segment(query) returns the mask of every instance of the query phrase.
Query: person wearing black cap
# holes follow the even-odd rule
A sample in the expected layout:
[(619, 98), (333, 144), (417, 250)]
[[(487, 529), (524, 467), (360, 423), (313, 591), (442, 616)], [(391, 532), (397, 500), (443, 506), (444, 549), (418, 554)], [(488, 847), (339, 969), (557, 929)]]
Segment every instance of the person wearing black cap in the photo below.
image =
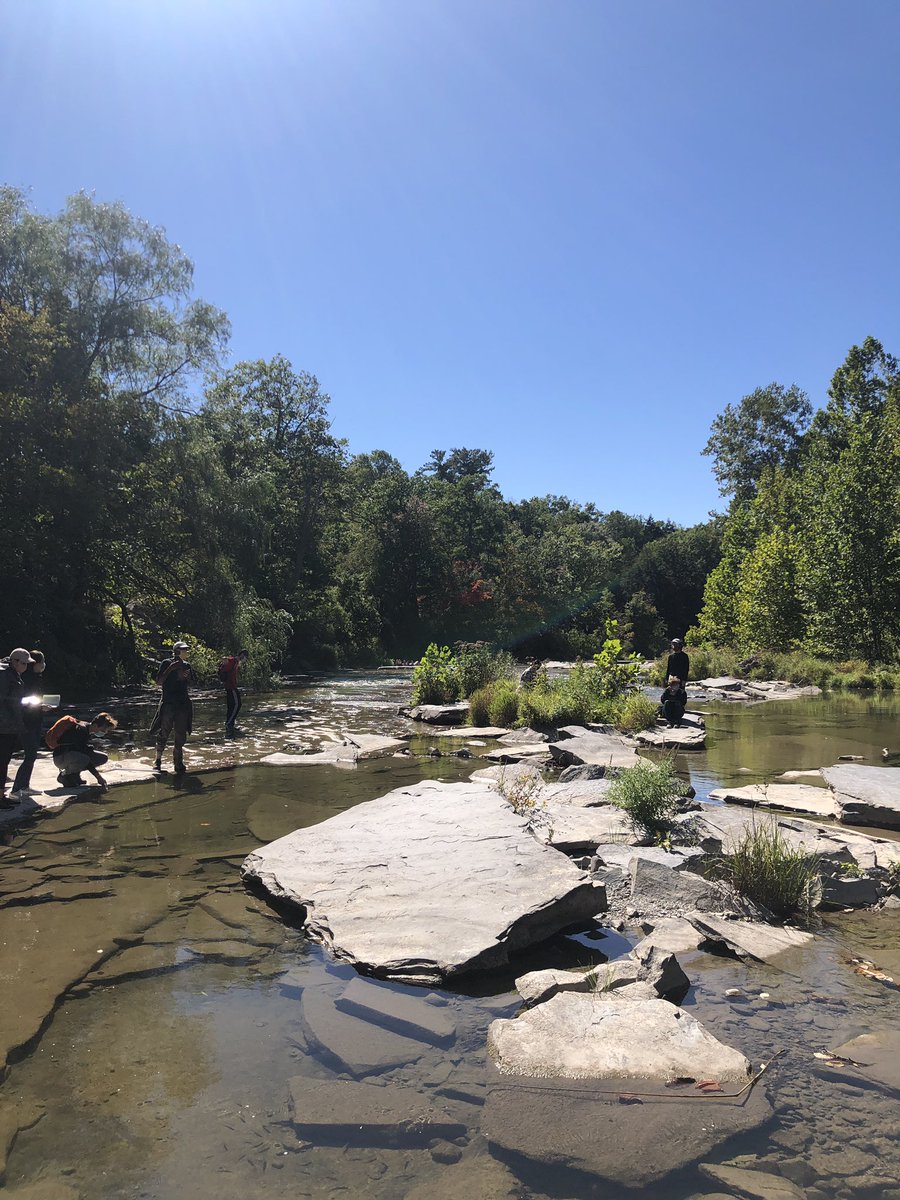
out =
[(22, 677), (27, 667), (34, 662), (28, 650), (23, 648), (14, 648), (5, 662), (0, 662), (0, 809), (11, 809), (17, 806), (15, 802), (7, 799), (6, 792), (7, 772), (13, 753), (24, 742), (25, 728), (22, 701), (24, 693)]
[(41, 700), (43, 695), (42, 676), (46, 666), (44, 655), (40, 650), (31, 650), (32, 660), (21, 677), (23, 696), (23, 718), (25, 726), (23, 740), (23, 757), (13, 783), (12, 796), (20, 800), (26, 798), (31, 792), (31, 776), (41, 742), (43, 719)]
[(156, 732), (156, 745), (157, 755), (154, 766), (155, 771), (162, 771), (162, 757), (169, 735), (173, 734), (173, 762), (175, 774), (185, 773), (183, 749), (188, 736), (192, 731), (192, 704), (188, 690), (191, 683), (196, 683), (196, 677), (190, 664), (185, 657), (189, 648), (187, 643), (179, 641), (173, 645), (173, 657), (161, 663), (156, 679), (162, 691), (161, 701), (151, 727), (151, 732)]
[(671, 648), (672, 652), (668, 657), (664, 681), (665, 687), (671, 678), (678, 679), (684, 685), (689, 677), (690, 663), (688, 655), (684, 651), (684, 643), (679, 637), (671, 640)]

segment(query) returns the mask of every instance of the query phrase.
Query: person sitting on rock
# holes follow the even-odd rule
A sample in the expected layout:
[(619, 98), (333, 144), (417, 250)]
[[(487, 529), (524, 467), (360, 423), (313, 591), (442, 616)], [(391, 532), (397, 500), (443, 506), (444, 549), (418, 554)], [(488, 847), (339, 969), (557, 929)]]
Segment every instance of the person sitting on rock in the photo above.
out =
[(79, 721), (67, 715), (56, 724), (64, 727), (57, 733), (53, 759), (58, 772), (58, 781), (65, 787), (76, 787), (85, 785), (80, 773), (85, 770), (94, 777), (102, 792), (108, 791), (108, 784), (99, 772), (99, 767), (108, 762), (108, 755), (96, 749), (92, 744), (92, 735), (105, 733), (117, 727), (118, 723), (108, 712), (100, 712), (91, 722)]
[(669, 727), (680, 726), (683, 718), (687, 702), (687, 696), (681, 679), (677, 677), (671, 677), (668, 682), (661, 696), (661, 706), (662, 714)]

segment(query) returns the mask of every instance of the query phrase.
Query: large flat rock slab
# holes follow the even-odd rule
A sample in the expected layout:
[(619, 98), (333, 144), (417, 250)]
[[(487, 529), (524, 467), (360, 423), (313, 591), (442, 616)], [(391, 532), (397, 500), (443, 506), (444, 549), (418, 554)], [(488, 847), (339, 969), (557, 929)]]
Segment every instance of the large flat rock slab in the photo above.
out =
[(568, 727), (576, 730), (575, 734), (549, 744), (549, 750), (555, 762), (564, 767), (586, 764), (618, 769), (634, 766), (639, 760), (634, 748), (626, 743), (621, 736), (597, 731), (579, 730), (575, 727)]
[(450, 783), (424, 781), (347, 810), (318, 825), (299, 830), (249, 855), (242, 868), (245, 878), (259, 882), (271, 894), (303, 908), (308, 932), (339, 956), (380, 976), (427, 983), (504, 965), (512, 953), (572, 925), (587, 921), (604, 907), (604, 891), (556, 850), (540, 844), (527, 830), (527, 817), (518, 817), (495, 788), (486, 782)]
[(301, 1024), (308, 1042), (320, 1058), (334, 1069), (347, 1073), (358, 1079), (382, 1073), (418, 1060), (429, 1047), (423, 1041), (402, 1035), (340, 1010), (334, 997), (322, 989), (304, 988), (301, 998)]
[(900, 770), (895, 768), (852, 765), (839, 765), (823, 769), (823, 776), (832, 790), (840, 812), (839, 819), (843, 824), (875, 826), (890, 830), (900, 829)]
[(285, 766), (335, 765), (340, 766), (353, 765), (358, 761), (388, 756), (407, 746), (409, 738), (397, 738), (365, 733), (351, 733), (345, 735), (337, 742), (327, 745), (318, 752), (306, 754), (296, 754), (281, 752), (273, 753), (259, 760), (266, 765)]
[(490, 762), (498, 764), (523, 762), (538, 764), (544, 763), (549, 764), (551, 760), (550, 748), (546, 743), (518, 744), (503, 745), (491, 751), (484, 753), (480, 757)]
[(466, 1134), (465, 1127), (415, 1089), (394, 1084), (379, 1085), (362, 1082), (321, 1080), (300, 1075), (289, 1079), (291, 1121), (302, 1137), (316, 1142), (391, 1147), (422, 1146), (437, 1138), (452, 1139)]
[[(60, 810), (77, 797), (98, 794), (98, 786), (87, 772), (82, 773), (86, 783), (80, 787), (63, 787), (58, 781), (58, 773), (51, 757), (40, 754), (32, 771), (31, 784), (33, 794), (19, 801), (14, 808), (0, 811), (0, 829), (9, 826), (19, 825), (23, 820)], [(136, 783), (151, 782), (157, 778), (149, 761), (136, 758), (112, 760), (100, 769), (109, 788)], [(9, 771), (10, 787), (19, 760), (13, 760)]]
[(542, 799), (539, 803), (534, 824), (536, 835), (550, 845), (566, 853), (594, 851), (599, 844), (618, 841), (626, 842), (634, 837), (632, 821), (623, 810), (612, 805), (581, 807)]
[(457, 1030), (456, 1023), (447, 1008), (430, 1003), (419, 995), (410, 995), (408, 991), (356, 977), (350, 981), (336, 1002), (337, 1009), (374, 1023), (396, 1033), (443, 1047), (449, 1046), (455, 1039)]
[(744, 1084), (750, 1076), (750, 1063), (742, 1053), (720, 1042), (686, 1011), (660, 999), (610, 999), (583, 993), (564, 991), (513, 1019), (492, 1021), (488, 1034), (488, 1051), (500, 1071), (507, 1074), (604, 1080), (653, 1079), (663, 1083), (685, 1076)]
[[(659, 1088), (633, 1081), (624, 1087), (593, 1087), (584, 1081), (507, 1079), (491, 1088), (482, 1111), (481, 1133), (496, 1147), (551, 1168), (575, 1170), (629, 1189), (627, 1195), (655, 1197), (662, 1193), (650, 1187), (665, 1176), (709, 1155), (714, 1148), (767, 1122), (773, 1113), (760, 1084), (738, 1101), (709, 1096), (678, 1099), (670, 1092), (655, 1098), (647, 1094)], [(641, 1092), (641, 1103), (627, 1103), (628, 1093)]]
[(787, 811), (800, 812), (828, 818), (838, 816), (839, 807), (832, 792), (826, 788), (798, 783), (774, 783), (766, 785), (753, 784), (736, 787), (719, 788), (710, 792), (710, 800), (750, 807), (762, 806)]
[(664, 722), (660, 722), (646, 730), (639, 731), (633, 735), (631, 740), (638, 746), (665, 749), (701, 749), (705, 747), (705, 724), (699, 714), (686, 712), (680, 725), (670, 727)]

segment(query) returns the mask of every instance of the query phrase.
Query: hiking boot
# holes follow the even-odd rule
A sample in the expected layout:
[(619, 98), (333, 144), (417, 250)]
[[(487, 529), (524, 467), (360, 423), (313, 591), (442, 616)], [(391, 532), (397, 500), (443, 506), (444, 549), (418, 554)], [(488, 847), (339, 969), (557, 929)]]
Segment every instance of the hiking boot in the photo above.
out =
[(186, 773), (186, 767), (183, 761), (174, 766), (174, 773), (177, 775), (181, 775)]
[(63, 786), (69, 788), (73, 788), (85, 786), (85, 783), (79, 774), (64, 774), (61, 781)]
[(162, 772), (163, 770), (162, 762), (160, 757), (157, 757), (155, 761), (153, 766), (153, 770), (157, 772)]

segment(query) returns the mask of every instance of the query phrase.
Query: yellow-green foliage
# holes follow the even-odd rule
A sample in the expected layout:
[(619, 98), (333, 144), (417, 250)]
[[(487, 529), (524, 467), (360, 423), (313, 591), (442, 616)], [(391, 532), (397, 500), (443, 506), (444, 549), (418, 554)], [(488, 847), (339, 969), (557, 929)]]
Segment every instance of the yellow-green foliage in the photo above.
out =
[(659, 711), (659, 702), (652, 699), (642, 692), (634, 692), (627, 695), (621, 703), (621, 710), (614, 722), (618, 728), (626, 732), (637, 732), (651, 727), (655, 724)]

